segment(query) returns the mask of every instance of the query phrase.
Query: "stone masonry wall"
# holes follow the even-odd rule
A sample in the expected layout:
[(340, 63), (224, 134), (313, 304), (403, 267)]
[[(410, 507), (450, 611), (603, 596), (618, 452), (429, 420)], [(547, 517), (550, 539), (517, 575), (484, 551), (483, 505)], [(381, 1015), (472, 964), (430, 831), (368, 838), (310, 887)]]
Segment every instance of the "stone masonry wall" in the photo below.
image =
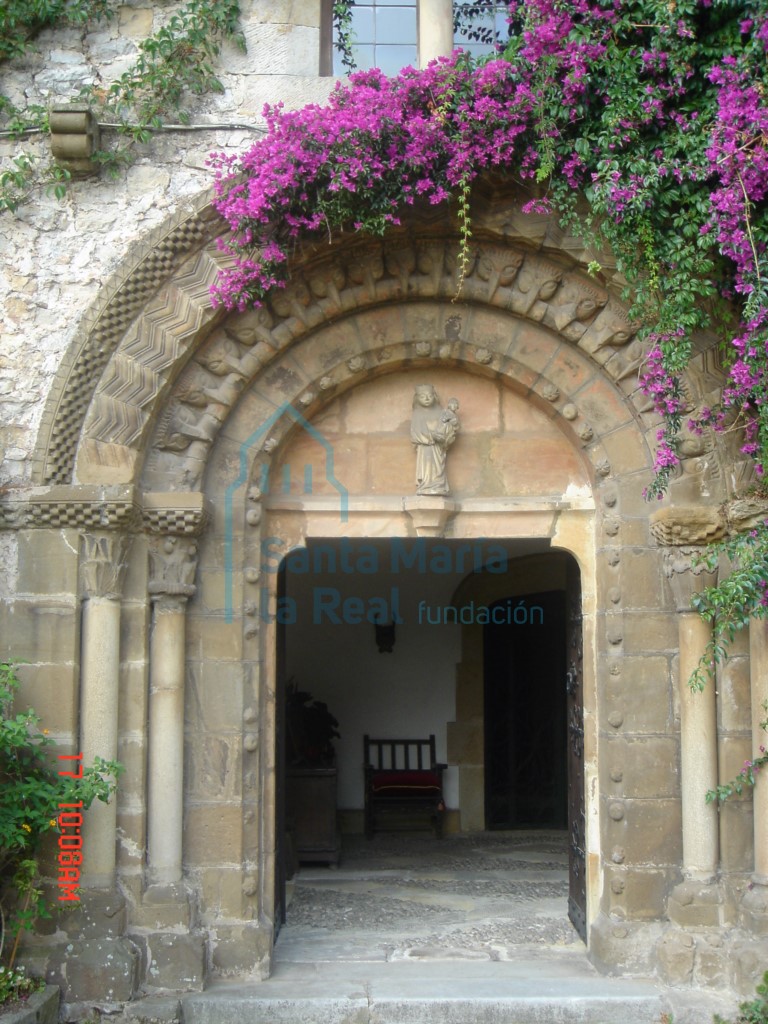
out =
[[(72, 183), (63, 201), (37, 187), (16, 214), (3, 214), (0, 288), (3, 328), (0, 340), (0, 485), (29, 483), (35, 439), (51, 381), (83, 317), (110, 276), (145, 235), (211, 187), (213, 177), (205, 164), (210, 151), (241, 152), (257, 138), (264, 104), (282, 100), (289, 109), (326, 99), (334, 80), (318, 77), (320, 0), (242, 0), (242, 24), (247, 43), (247, 53), (225, 44), (217, 68), (225, 92), (197, 99), (189, 107), (192, 124), (235, 124), (255, 127), (167, 133), (138, 150), (138, 160), (113, 180), (104, 174)], [(42, 32), (30, 54), (3, 67), (2, 89), (14, 102), (47, 105), (75, 100), (82, 84), (108, 85), (134, 63), (139, 43), (167, 20), (181, 4), (133, 1), (117, 7), (116, 17), (85, 33), (76, 28)], [(4, 170), (21, 150), (46, 159), (49, 139), (33, 136), (19, 144), (0, 137), (0, 167)], [(115, 134), (105, 130), (101, 142), (105, 148), (115, 140)]]

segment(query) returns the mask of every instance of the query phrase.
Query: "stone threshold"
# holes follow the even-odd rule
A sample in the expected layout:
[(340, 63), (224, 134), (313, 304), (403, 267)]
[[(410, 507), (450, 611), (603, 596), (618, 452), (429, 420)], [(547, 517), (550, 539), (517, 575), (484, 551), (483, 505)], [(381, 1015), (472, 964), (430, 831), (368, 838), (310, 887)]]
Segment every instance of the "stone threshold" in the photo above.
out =
[(233, 1024), (268, 1021), (277, 1024), (472, 1024), (545, 1024), (655, 1024), (667, 1007), (661, 991), (650, 981), (599, 976), (583, 956), (533, 955), (507, 962), (401, 961), (386, 963), (277, 963), (269, 980), (256, 984), (216, 982), (204, 992), (182, 997), (183, 1024)]

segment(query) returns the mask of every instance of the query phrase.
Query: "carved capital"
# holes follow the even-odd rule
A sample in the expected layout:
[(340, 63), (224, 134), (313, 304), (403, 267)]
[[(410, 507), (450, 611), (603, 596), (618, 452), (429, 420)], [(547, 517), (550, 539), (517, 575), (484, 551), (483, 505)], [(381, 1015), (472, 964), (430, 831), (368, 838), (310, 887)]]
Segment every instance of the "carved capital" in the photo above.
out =
[(130, 537), (115, 533), (85, 534), (82, 539), (82, 559), (81, 568), (83, 591), (86, 598), (102, 598), (119, 599), (122, 594)]
[(197, 544), (186, 539), (174, 536), (153, 538), (150, 542), (150, 573), (149, 592), (154, 598), (167, 596), (188, 598), (194, 595), (196, 591), (194, 581), (197, 565)]
[(691, 602), (693, 595), (699, 593), (716, 582), (717, 570), (711, 570), (699, 560), (707, 549), (697, 546), (688, 547), (669, 547), (663, 553), (663, 563), (664, 573), (670, 585), (675, 601), (677, 611), (691, 611)]
[(709, 506), (693, 506), (660, 509), (651, 516), (651, 533), (658, 544), (665, 546), (686, 546), (706, 544), (723, 538), (727, 531), (726, 523), (720, 509)]

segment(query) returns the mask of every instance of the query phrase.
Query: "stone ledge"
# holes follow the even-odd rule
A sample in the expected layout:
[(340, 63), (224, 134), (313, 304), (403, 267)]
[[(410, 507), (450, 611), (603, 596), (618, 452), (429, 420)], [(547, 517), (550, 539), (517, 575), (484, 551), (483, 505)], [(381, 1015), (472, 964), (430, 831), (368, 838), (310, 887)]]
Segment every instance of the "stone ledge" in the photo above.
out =
[(46, 985), (45, 989), (32, 995), (21, 1003), (18, 1009), (5, 1009), (0, 1005), (0, 1018), (3, 1024), (57, 1024), (60, 998), (60, 989), (54, 985)]

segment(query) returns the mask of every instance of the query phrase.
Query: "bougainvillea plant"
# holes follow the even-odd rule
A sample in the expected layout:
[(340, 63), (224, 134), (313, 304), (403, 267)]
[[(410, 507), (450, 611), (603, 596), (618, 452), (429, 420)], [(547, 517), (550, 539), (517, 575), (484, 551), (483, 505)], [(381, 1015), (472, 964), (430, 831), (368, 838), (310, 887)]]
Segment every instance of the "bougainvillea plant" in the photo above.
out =
[[(292, 252), (304, 240), (349, 230), (381, 234), (415, 201), (454, 202), (466, 212), (473, 181), (491, 171), (530, 185), (537, 196), (529, 208), (550, 211), (598, 252), (609, 247), (630, 287), (631, 311), (648, 349), (639, 384), (662, 418), (649, 497), (662, 496), (679, 463), (684, 428), (744, 430), (744, 451), (754, 457), (759, 478), (768, 452), (768, 304), (766, 252), (768, 233), (768, 9), (762, 0), (515, 0), (509, 6), (511, 40), (503, 55), (478, 62), (459, 52), (422, 70), (407, 68), (391, 79), (374, 70), (356, 73), (336, 88), (327, 104), (294, 111), (267, 107), (268, 134), (239, 159), (214, 155), (218, 207), (233, 232), (225, 245), (235, 260), (215, 285), (214, 299), (231, 309), (260, 303), (271, 288), (284, 285)], [(719, 331), (729, 375), (719, 408), (702, 410), (691, 424), (680, 377), (690, 359), (693, 333), (705, 327)], [(741, 577), (741, 622), (766, 611), (764, 579), (768, 579), (768, 545), (748, 537), (731, 546), (736, 568), (754, 569), (759, 547), (759, 571)], [(717, 621), (718, 590), (701, 601)], [(470, 239), (466, 216), (460, 254), (466, 261)]]

